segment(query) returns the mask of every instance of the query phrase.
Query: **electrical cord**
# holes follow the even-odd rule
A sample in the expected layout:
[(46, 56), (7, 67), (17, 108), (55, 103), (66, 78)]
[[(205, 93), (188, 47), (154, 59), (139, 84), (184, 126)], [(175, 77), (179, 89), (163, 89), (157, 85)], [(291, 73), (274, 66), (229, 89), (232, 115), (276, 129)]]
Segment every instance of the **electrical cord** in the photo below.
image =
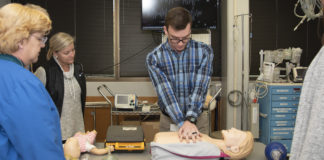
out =
[[(242, 106), (243, 102), (246, 107), (246, 109), (248, 105), (246, 100), (242, 92), (238, 90), (233, 90), (228, 93), (228, 98), (227, 96), (228, 101), (231, 106), (236, 107)], [(235, 95), (236, 93), (237, 97), (238, 97), (236, 101), (235, 101), (231, 99), (232, 95)], [(243, 118), (242, 116), (241, 118)]]
[[(228, 97), (227, 98), (230, 105), (234, 107), (237, 107), (242, 105), (244, 99), (243, 94), (241, 91), (237, 90), (233, 90), (228, 93)], [(236, 95), (234, 94), (238, 95), (238, 96), (237, 100), (232, 100), (232, 95)]]
[[(294, 32), (307, 18), (307, 21), (320, 17), (323, 15), (322, 7), (321, 2), (320, 0), (306, 1), (308, 0), (298, 0), (295, 5), (294, 9), (294, 13), (296, 17), (301, 18), (301, 20), (296, 26), (294, 29)], [(303, 9), (304, 14), (303, 16), (298, 14), (296, 11), (297, 9), (298, 4), (300, 4), (302, 11)], [(316, 11), (318, 11), (318, 13), (313, 13)]]
[[(248, 105), (246, 100), (245, 100), (244, 96), (242, 92), (238, 90), (233, 90), (228, 93), (228, 98), (227, 96), (228, 101), (231, 106), (236, 107), (242, 106), (241, 114), (241, 127), (244, 127), (243, 122), (244, 124), (244, 117), (247, 117), (247, 115), (244, 115), (244, 107), (243, 105), (242, 107), (243, 102), (246, 107), (245, 107), (246, 109)], [(237, 97), (238, 97), (236, 101), (235, 101), (231, 99), (232, 95), (237, 95)]]
[(129, 60), (134, 57), (135, 57), (144, 53), (145, 53), (147, 52), (142, 52), (145, 50), (152, 46), (153, 46), (154, 42), (152, 42), (152, 43), (148, 45), (144, 48), (137, 52), (129, 56), (122, 60), (118, 63), (108, 66), (100, 70), (103, 71), (107, 70), (116, 66), (118, 66), (123, 63)]
[(268, 91), (268, 87), (267, 86), (264, 82), (260, 81), (256, 81), (255, 86), (255, 93), (256, 93), (255, 95), (257, 99), (263, 98), (267, 95)]
[(157, 39), (159, 39), (158, 32), (152, 32), (152, 39), (153, 39), (152, 43), (149, 44), (142, 49), (131, 55), (123, 59), (118, 63), (111, 65), (99, 70), (98, 72), (105, 71), (116, 66), (119, 66), (121, 64), (125, 63), (125, 62), (130, 60), (134, 57), (136, 57), (140, 55), (146, 53), (146, 54), (149, 52), (143, 52), (146, 50), (158, 44), (159, 44), (160, 41)]

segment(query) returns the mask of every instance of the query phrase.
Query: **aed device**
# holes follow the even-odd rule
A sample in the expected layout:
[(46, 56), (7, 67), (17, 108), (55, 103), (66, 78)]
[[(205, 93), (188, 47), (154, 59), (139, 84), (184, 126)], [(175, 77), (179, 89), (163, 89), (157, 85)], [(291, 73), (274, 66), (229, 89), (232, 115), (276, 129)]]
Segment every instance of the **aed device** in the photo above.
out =
[(109, 127), (107, 132), (105, 146), (113, 146), (115, 151), (136, 151), (141, 152), (145, 150), (144, 135), (143, 130), (141, 126), (127, 125), (123, 126), (119, 125), (114, 125)]
[(299, 82), (303, 82), (305, 75), (306, 75), (307, 67), (296, 67), (294, 68), (293, 69), (293, 81), (298, 83)]
[(115, 108), (120, 109), (135, 109), (137, 106), (137, 96), (134, 94), (115, 94)]

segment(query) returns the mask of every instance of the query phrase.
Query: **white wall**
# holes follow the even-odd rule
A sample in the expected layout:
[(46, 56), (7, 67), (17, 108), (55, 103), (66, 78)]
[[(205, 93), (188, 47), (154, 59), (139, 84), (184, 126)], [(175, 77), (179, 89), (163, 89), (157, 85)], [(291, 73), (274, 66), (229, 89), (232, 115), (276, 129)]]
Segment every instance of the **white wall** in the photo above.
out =
[[(227, 129), (233, 127), (241, 129), (241, 107), (235, 107), (231, 106), (228, 102), (227, 96), (230, 92), (234, 90), (238, 90), (244, 92), (244, 89), (248, 87), (248, 81), (244, 84), (243, 81), (249, 78), (242, 75), (246, 74), (243, 69), (249, 64), (248, 60), (249, 52), (249, 20), (248, 16), (249, 12), (249, 0), (221, 0), (222, 32), (222, 96), (222, 101), (225, 103), (222, 103), (222, 117), (221, 125), (222, 129)], [(245, 16), (239, 16), (241, 15), (247, 15)]]
[[(152, 82), (87, 82), (87, 96), (101, 96), (97, 89), (98, 86), (104, 84), (115, 93), (135, 93), (137, 96), (142, 97), (152, 97), (157, 96), (154, 88), (152, 84)], [(103, 92), (106, 90), (102, 89), (103, 93), (104, 93), (108, 96), (110, 96), (108, 92)]]
[[(104, 84), (115, 93), (134, 93), (139, 97), (156, 97), (157, 95), (155, 91), (155, 89), (151, 82), (87, 82), (87, 96), (100, 96), (102, 95), (98, 92), (97, 87), (103, 84)], [(219, 81), (214, 81), (210, 83), (214, 85), (218, 88), (222, 85), (221, 84)], [(108, 96), (110, 96), (110, 95), (105, 89), (101, 89), (102, 92)]]

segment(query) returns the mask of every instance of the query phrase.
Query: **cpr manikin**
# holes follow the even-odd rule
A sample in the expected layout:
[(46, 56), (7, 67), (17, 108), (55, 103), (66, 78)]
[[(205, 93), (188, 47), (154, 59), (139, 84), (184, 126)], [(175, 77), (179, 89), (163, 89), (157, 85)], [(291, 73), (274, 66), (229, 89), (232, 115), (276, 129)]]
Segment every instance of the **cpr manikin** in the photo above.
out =
[(66, 143), (64, 145), (64, 154), (66, 159), (69, 160), (79, 159), (81, 153), (85, 152), (89, 152), (93, 154), (100, 155), (106, 154), (110, 151), (113, 151), (113, 147), (106, 148), (102, 148), (100, 149), (93, 145), (96, 137), (97, 133), (94, 129), (93, 131), (87, 131), (86, 133), (78, 132), (72, 137), (67, 139)]
[(152, 160), (156, 160), (170, 158), (182, 160), (191, 159), (210, 159), (215, 158), (228, 157), (232, 159), (241, 159), (248, 156), (252, 151), (254, 142), (252, 133), (248, 131), (242, 131), (234, 128), (227, 130), (223, 130), (222, 133), (224, 139), (214, 139), (209, 137), (208, 135), (202, 134), (201, 141), (198, 141), (195, 143), (180, 142), (177, 132), (160, 132), (155, 135), (154, 142), (151, 143), (151, 148)]

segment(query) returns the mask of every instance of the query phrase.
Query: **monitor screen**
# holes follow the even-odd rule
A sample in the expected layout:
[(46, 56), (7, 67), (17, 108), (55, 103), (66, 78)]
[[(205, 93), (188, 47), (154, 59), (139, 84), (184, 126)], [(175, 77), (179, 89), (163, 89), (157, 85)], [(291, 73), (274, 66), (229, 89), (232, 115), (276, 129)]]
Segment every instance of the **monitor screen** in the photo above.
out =
[(169, 9), (180, 6), (188, 9), (191, 13), (193, 19), (193, 23), (192, 28), (195, 29), (216, 29), (217, 22), (219, 14), (219, 0), (142, 0), (142, 30), (163, 30), (165, 16)]
[(128, 96), (118, 95), (117, 98), (117, 104), (128, 104)]
[(296, 69), (297, 73), (297, 78), (304, 78), (307, 70), (307, 68), (298, 68), (300, 69)]

